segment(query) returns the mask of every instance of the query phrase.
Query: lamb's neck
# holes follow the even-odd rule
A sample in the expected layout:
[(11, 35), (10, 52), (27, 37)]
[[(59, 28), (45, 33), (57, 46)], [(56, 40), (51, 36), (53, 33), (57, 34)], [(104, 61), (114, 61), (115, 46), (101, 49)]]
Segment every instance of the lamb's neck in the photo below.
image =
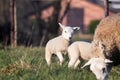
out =
[(65, 38), (65, 37), (61, 35), (61, 37), (65, 40), (69, 42), (71, 42), (71, 39), (69, 39), (69, 40)]

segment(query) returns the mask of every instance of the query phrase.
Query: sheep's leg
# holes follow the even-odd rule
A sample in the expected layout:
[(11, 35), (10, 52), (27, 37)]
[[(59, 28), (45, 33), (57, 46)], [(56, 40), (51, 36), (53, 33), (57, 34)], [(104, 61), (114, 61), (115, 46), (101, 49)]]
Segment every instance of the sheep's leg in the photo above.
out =
[(80, 60), (78, 59), (75, 64), (74, 67), (75, 70), (80, 62)]
[(46, 61), (48, 65), (48, 67), (51, 63), (51, 58), (52, 54), (50, 52), (46, 52), (45, 57)]
[(62, 64), (64, 60), (64, 59), (61, 52), (57, 52), (57, 54), (56, 54), (59, 59), (60, 63), (61, 66)]
[(68, 68), (73, 68), (75, 64), (78, 59), (79, 58), (71, 58), (68, 64)]

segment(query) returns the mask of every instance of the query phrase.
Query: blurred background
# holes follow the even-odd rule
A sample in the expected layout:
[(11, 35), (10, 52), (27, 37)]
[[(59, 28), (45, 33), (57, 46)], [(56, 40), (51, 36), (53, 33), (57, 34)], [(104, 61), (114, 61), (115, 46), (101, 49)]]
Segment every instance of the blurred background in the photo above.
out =
[[(105, 17), (105, 0), (0, 0), (0, 45), (4, 45), (5, 46), (10, 45), (15, 46), (13, 45), (22, 46), (32, 46), (30, 47), (39, 46), (45, 46), (47, 41), (52, 38), (57, 36), (60, 35), (61, 31), (61, 30), (59, 27), (58, 22), (59, 22), (65, 25), (73, 26), (77, 26), (81, 28), (81, 30), (78, 34), (75, 40), (82, 40), (87, 39), (85, 40), (91, 41), (92, 40), (92, 36), (97, 25), (101, 19)], [(117, 1), (119, 2), (119, 0), (113, 0), (114, 1), (115, 1), (116, 5), (110, 5), (109, 14), (110, 15), (120, 12), (120, 4), (117, 3)], [(112, 1), (112, 0), (108, 0), (111, 1)]]

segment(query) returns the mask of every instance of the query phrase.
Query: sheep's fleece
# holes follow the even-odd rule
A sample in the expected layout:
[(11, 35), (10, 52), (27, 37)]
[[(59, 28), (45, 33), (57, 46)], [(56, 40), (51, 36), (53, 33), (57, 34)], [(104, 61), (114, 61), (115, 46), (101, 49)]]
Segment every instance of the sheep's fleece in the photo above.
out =
[[(120, 13), (110, 16), (107, 17), (103, 19), (102, 20), (97, 27), (95, 31), (95, 32), (92, 44), (92, 53), (97, 56), (102, 57), (104, 57), (113, 61), (114, 65), (116, 65), (120, 64)], [(99, 48), (97, 47), (99, 47), (98, 43), (101, 42), (104, 48), (104, 52), (103, 54), (99, 54), (98, 50)]]

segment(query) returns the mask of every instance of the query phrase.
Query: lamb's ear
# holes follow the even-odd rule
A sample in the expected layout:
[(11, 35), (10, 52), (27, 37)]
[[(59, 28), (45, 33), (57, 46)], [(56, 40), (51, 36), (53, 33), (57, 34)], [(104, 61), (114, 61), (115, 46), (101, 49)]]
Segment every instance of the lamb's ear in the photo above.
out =
[(112, 63), (114, 62), (108, 59), (105, 59), (105, 63)]
[(61, 28), (64, 29), (66, 27), (60, 23), (58, 23)]
[(90, 66), (93, 61), (93, 59), (91, 59), (81, 67), (82, 69), (87, 66), (88, 66), (89, 64)]
[(74, 32), (75, 31), (80, 30), (80, 27), (73, 27)]

